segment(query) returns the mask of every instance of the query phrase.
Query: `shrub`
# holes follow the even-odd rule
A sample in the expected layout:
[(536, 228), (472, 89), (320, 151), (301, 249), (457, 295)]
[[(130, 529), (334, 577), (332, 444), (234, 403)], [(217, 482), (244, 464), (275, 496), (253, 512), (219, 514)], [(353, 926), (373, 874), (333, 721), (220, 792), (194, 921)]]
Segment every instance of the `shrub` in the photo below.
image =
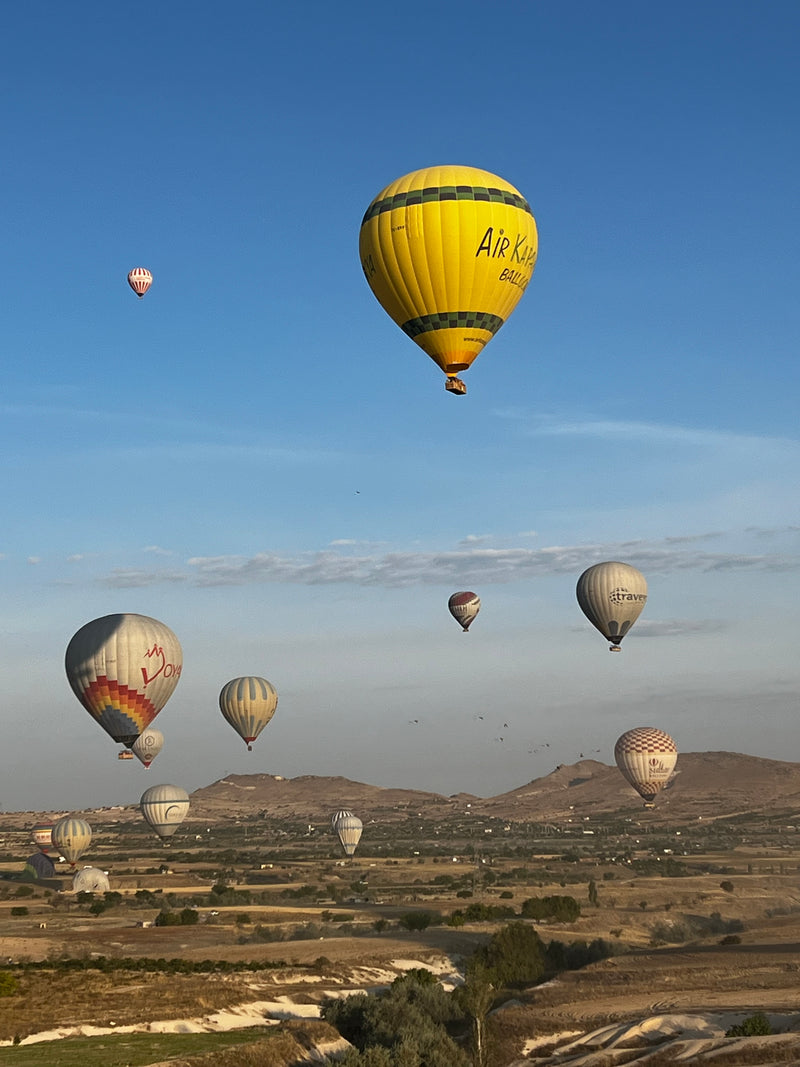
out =
[(737, 934), (728, 934), (723, 937), (719, 942), (720, 945), (741, 944), (741, 937)]
[(441, 917), (432, 912), (422, 911), (406, 913), (399, 918), (399, 925), (405, 929), (411, 931), (421, 931), (426, 929), (432, 924), (436, 922), (441, 921)]
[(735, 1025), (726, 1031), (726, 1036), (733, 1037), (770, 1035), (773, 1034), (773, 1029), (766, 1015), (762, 1012), (757, 1012), (752, 1015), (744, 1019), (741, 1024)]
[(18, 991), (19, 987), (19, 983), (17, 978), (9, 972), (0, 972), (0, 997), (6, 997), (15, 995)]
[(733, 883), (729, 880), (725, 880), (720, 883), (720, 888), (724, 891), (728, 893), (734, 893), (734, 887)]
[(522, 917), (536, 920), (549, 919), (564, 922), (572, 922), (580, 917), (581, 911), (579, 903), (571, 896), (552, 895), (540, 898), (529, 898), (522, 903), (521, 910)]
[(500, 899), (513, 899), (513, 892), (509, 891), (510, 890), (506, 890), (500, 893)]
[(17, 906), (10, 909), (11, 916), (18, 917), (23, 917), (29, 915), (29, 909), (25, 906)]

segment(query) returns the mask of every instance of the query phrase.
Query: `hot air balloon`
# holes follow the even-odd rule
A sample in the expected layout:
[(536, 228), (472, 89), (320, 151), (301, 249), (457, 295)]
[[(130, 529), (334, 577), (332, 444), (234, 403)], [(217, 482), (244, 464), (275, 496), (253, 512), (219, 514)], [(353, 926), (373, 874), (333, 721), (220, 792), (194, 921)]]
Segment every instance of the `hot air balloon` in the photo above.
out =
[(637, 727), (626, 732), (616, 741), (614, 753), (617, 765), (622, 774), (644, 800), (646, 809), (654, 807), (653, 798), (670, 781), (676, 765), (678, 752), (674, 740), (662, 730), (652, 727)]
[(85, 867), (75, 874), (72, 884), (72, 888), (75, 893), (84, 892), (106, 892), (110, 890), (110, 883), (107, 875), (101, 869), (94, 867)]
[(367, 281), (380, 304), (397, 325), (447, 374), (446, 390), (458, 394), (466, 393), (466, 386), (456, 375), (468, 368), (515, 308), (532, 276), (538, 252), (537, 226), (525, 197), (504, 179), (479, 168), (449, 165), (421, 169), (398, 179), (380, 192), (366, 210), (360, 229), (360, 259)]
[(146, 790), (140, 798), (140, 808), (146, 821), (161, 839), (165, 839), (172, 836), (185, 818), (189, 809), (189, 795), (183, 788), (174, 785), (164, 784), (154, 786)]
[(353, 813), (348, 809), (340, 809), (331, 816), (331, 825), (332, 829), (336, 830), (336, 823), (341, 818), (352, 817)]
[(46, 854), (54, 849), (52, 838), (52, 834), (54, 825), (52, 822), (41, 822), (36, 824), (32, 827), (31, 834), (32, 841), (42, 853)]
[(455, 593), (450, 596), (448, 603), (448, 607), (452, 616), (462, 625), (463, 633), (467, 631), (479, 612), (481, 603), (480, 598), (473, 592), (464, 591)]
[(363, 825), (361, 820), (352, 813), (338, 817), (334, 825), (334, 830), (336, 831), (345, 854), (349, 857), (353, 856), (362, 834)]
[(153, 727), (147, 727), (131, 746), (131, 753), (137, 757), (147, 769), (162, 749), (165, 737), (161, 731)]
[(67, 647), (65, 665), (69, 682), (80, 703), (116, 742), (131, 746), (164, 706), (177, 685), (182, 669), (182, 650), (176, 635), (164, 624), (152, 618), (135, 614), (114, 614), (97, 619), (85, 625), (73, 636)]
[(87, 822), (73, 816), (65, 816), (57, 821), (54, 825), (52, 833), (53, 844), (58, 851), (72, 867), (90, 846), (92, 838), (92, 830)]
[(247, 676), (233, 679), (222, 688), (219, 697), (219, 705), (223, 716), (245, 742), (249, 751), (252, 750), (252, 743), (272, 718), (277, 707), (278, 699), (277, 692), (270, 682), (263, 678), (255, 676)]
[(152, 285), (153, 278), (151, 273), (147, 268), (138, 267), (133, 269), (129, 272), (127, 277), (128, 283), (131, 288), (137, 295), (140, 300)]
[(625, 563), (610, 561), (589, 567), (579, 578), (576, 592), (580, 607), (589, 620), (611, 644), (610, 651), (620, 651), (620, 643), (640, 614), (647, 600), (647, 583), (643, 574), (635, 568)]

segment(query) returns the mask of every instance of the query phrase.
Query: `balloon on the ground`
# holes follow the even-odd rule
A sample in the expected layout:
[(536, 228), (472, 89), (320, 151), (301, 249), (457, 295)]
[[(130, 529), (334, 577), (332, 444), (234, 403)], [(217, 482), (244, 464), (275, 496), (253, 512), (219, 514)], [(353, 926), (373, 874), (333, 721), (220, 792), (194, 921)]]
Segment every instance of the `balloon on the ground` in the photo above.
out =
[(384, 188), (370, 204), (362, 220), (359, 245), (362, 268), (373, 293), (388, 315), (447, 375), (446, 389), (462, 395), (467, 389), (457, 375), (468, 368), (514, 310), (532, 276), (538, 252), (537, 227), (529, 204), (514, 186), (491, 172), (466, 165), (431, 166), (405, 175)]
[(55, 865), (50, 857), (44, 853), (40, 851), (29, 857), (23, 869), (22, 876), (24, 880), (40, 880), (55, 877), (56, 873)]
[(79, 629), (68, 644), (65, 663), (68, 680), (80, 703), (115, 741), (130, 747), (165, 705), (177, 685), (182, 669), (182, 650), (177, 637), (169, 627), (155, 619), (137, 614), (114, 614), (93, 620)]
[(86, 867), (76, 873), (72, 882), (72, 888), (75, 893), (82, 892), (106, 892), (110, 890), (110, 883), (107, 875), (101, 869), (94, 867)]
[(188, 793), (183, 788), (168, 784), (152, 786), (144, 792), (140, 799), (140, 808), (146, 821), (161, 839), (172, 837), (186, 816), (190, 805)]
[(653, 807), (654, 797), (662, 790), (672, 777), (676, 765), (678, 752), (675, 742), (669, 734), (655, 727), (636, 727), (622, 734), (616, 742), (614, 753), (617, 766), (626, 779), (645, 801), (645, 807)]
[(32, 827), (31, 836), (33, 842), (41, 852), (45, 854), (53, 850), (52, 832), (54, 826), (54, 822), (39, 822)]
[(362, 834), (363, 825), (361, 820), (352, 813), (338, 817), (334, 825), (334, 829), (338, 836), (342, 847), (347, 856), (353, 856)]
[(152, 274), (147, 268), (137, 267), (129, 271), (127, 278), (129, 286), (137, 295), (141, 299), (150, 288), (153, 280)]
[(147, 769), (161, 751), (164, 743), (164, 734), (155, 727), (147, 727), (131, 745), (131, 752)]
[(474, 592), (464, 591), (451, 594), (448, 603), (448, 607), (453, 617), (461, 624), (463, 631), (467, 631), (479, 612), (481, 604), (480, 598)]
[(578, 579), (576, 593), (579, 605), (588, 619), (610, 643), (610, 651), (620, 651), (620, 643), (638, 618), (647, 601), (647, 583), (643, 574), (633, 566), (617, 561), (608, 561), (589, 567)]
[(272, 684), (264, 678), (256, 676), (246, 676), (232, 679), (222, 689), (219, 696), (219, 704), (222, 714), (226, 720), (246, 743), (249, 751), (260, 733), (273, 717), (278, 703), (278, 695)]
[(70, 865), (74, 866), (77, 861), (88, 849), (92, 840), (92, 831), (90, 826), (85, 820), (72, 816), (65, 816), (57, 821), (54, 825), (52, 833), (53, 844), (58, 851)]

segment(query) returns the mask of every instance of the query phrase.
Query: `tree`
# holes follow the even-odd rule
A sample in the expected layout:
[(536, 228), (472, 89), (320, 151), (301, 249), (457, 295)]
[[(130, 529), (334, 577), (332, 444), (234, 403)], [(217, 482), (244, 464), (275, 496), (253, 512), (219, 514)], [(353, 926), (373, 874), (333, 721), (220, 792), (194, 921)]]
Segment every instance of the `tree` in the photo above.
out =
[(471, 1020), (473, 1061), (474, 1067), (486, 1067), (487, 1060), (486, 1031), (486, 1018), (494, 1001), (495, 991), (488, 968), (473, 957), (468, 966), (465, 983), (454, 990), (453, 997), (460, 1008)]
[(588, 886), (588, 896), (589, 902), (592, 906), (597, 907), (599, 906), (599, 901), (596, 880), (590, 879)]
[(543, 943), (533, 927), (520, 921), (507, 924), (496, 933), (487, 944), (479, 948), (473, 958), (476, 966), (481, 965), (485, 967), (490, 981), (497, 987), (532, 985), (541, 978), (545, 971), (545, 955)]

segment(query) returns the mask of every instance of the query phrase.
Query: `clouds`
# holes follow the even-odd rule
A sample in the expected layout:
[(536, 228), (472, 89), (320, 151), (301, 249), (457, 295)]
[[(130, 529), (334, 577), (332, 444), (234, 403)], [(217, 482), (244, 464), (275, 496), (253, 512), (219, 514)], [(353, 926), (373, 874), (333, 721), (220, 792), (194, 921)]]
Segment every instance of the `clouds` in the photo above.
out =
[[(483, 538), (465, 539), (457, 550), (347, 554), (329, 549), (294, 555), (265, 552), (248, 555), (191, 556), (182, 566), (166, 569), (118, 568), (98, 580), (111, 588), (130, 588), (179, 583), (197, 587), (261, 584), (340, 585), (390, 587), (461, 583), (503, 584), (558, 575), (578, 575), (589, 566), (610, 559), (621, 559), (649, 575), (696, 571), (793, 572), (800, 569), (800, 552), (756, 553), (703, 550), (695, 545), (724, 538), (722, 533), (712, 532), (650, 541), (642, 540), (544, 547), (536, 549), (518, 547), (484, 548)], [(345, 538), (331, 544), (348, 548), (356, 543)]]

